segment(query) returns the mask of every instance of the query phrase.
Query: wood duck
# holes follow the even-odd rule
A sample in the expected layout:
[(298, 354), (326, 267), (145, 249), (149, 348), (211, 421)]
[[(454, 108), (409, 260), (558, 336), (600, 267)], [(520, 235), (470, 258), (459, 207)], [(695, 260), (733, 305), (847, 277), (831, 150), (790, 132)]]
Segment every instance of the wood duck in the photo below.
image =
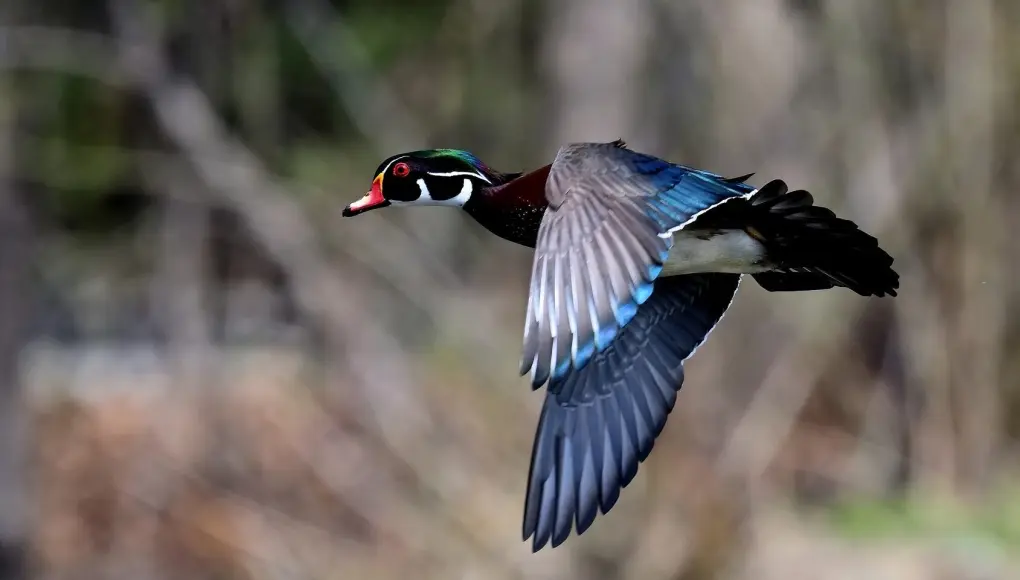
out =
[(743, 274), (750, 274), (766, 291), (802, 291), (844, 287), (864, 296), (895, 296), (900, 279), (876, 239), (826, 208), (816, 206), (807, 190), (789, 191), (784, 181), (774, 180), (757, 189), (745, 183), (753, 174), (731, 179), (636, 152), (620, 140), (608, 143), (579, 143), (562, 146), (552, 163), (526, 174), (496, 172), (467, 151), (443, 149), (410, 152), (389, 157), (378, 166), (368, 194), (344, 208), (344, 217), (391, 205), (444, 205), (461, 208), (496, 236), (535, 249), (524, 329), (521, 375), (530, 373), (533, 389), (548, 385), (534, 441), (524, 509), (523, 537), (533, 539), (532, 551), (562, 544), (575, 524), (578, 536), (588, 529), (599, 511), (606, 515), (649, 454), (670, 413), (684, 379), (683, 362), (697, 350), (728, 309)]

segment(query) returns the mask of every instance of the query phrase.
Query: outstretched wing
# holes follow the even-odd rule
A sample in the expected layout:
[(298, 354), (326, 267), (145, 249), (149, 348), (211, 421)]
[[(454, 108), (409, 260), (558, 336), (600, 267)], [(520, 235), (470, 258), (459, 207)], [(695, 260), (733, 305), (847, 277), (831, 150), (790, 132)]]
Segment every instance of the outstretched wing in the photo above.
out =
[(648, 456), (672, 409), (684, 377), (682, 362), (701, 344), (729, 307), (739, 282), (740, 274), (710, 274), (667, 277), (655, 281), (655, 292), (608, 348), (596, 354), (586, 366), (551, 381), (539, 421), (532, 454), (523, 526), (524, 540), (533, 536), (533, 550), (539, 550), (551, 539), (554, 548), (565, 540), (575, 521), (578, 535), (589, 527), (599, 511), (607, 514), (637, 472), (639, 463)]
[(745, 195), (753, 189), (741, 182), (746, 178), (730, 179), (674, 164), (626, 149), (622, 141), (600, 144), (575, 144), (562, 147), (552, 165), (546, 184), (547, 209), (539, 229), (532, 272), (520, 374), (530, 371), (535, 389), (551, 378), (563, 377), (571, 368), (582, 368), (595, 352), (604, 350), (650, 295), (673, 242), (669, 233), (681, 228), (703, 212), (731, 198)]

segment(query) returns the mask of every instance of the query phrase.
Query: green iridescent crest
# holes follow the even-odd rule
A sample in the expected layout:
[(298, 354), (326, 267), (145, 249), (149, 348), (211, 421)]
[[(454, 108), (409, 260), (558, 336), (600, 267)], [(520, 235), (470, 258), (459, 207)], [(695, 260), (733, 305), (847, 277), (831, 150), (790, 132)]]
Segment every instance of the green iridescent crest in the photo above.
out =
[(465, 150), (451, 149), (433, 149), (421, 153), (421, 156), (426, 158), (447, 157), (452, 157), (463, 161), (478, 169), (488, 173), (492, 172), (488, 166), (473, 154)]

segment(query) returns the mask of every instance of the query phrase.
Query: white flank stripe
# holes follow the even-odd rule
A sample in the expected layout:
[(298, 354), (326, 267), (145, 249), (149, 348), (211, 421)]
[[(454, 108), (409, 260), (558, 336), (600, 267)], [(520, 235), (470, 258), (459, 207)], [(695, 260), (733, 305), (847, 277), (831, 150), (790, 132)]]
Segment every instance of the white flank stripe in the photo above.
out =
[(668, 238), (675, 232), (681, 230), (692, 223), (704, 213), (735, 199), (742, 199), (747, 200), (751, 198), (754, 194), (758, 192), (758, 188), (744, 195), (731, 197), (722, 200), (692, 215), (689, 219), (678, 225), (657, 235), (662, 238)]

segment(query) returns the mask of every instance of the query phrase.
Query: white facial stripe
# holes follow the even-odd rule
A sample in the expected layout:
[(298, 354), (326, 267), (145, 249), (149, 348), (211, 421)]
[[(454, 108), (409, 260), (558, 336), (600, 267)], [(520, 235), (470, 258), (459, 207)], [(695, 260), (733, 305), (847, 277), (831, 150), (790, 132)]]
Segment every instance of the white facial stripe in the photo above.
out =
[(447, 199), (437, 200), (433, 198), (427, 184), (424, 179), (420, 178), (416, 182), (419, 188), (420, 194), (418, 199), (411, 201), (402, 203), (422, 205), (441, 205), (462, 207), (470, 198), (474, 189), (474, 185), (471, 179), (465, 178), (460, 192), (454, 197)]
[(475, 177), (486, 182), (491, 184), (491, 181), (483, 175), (479, 173), (464, 171), (453, 171), (451, 172), (428, 172), (428, 174), (437, 177), (443, 177), (466, 176)]
[(380, 173), (380, 175), (386, 175), (389, 169), (394, 163), (408, 156), (401, 156), (396, 158), (395, 158), (388, 163)]

